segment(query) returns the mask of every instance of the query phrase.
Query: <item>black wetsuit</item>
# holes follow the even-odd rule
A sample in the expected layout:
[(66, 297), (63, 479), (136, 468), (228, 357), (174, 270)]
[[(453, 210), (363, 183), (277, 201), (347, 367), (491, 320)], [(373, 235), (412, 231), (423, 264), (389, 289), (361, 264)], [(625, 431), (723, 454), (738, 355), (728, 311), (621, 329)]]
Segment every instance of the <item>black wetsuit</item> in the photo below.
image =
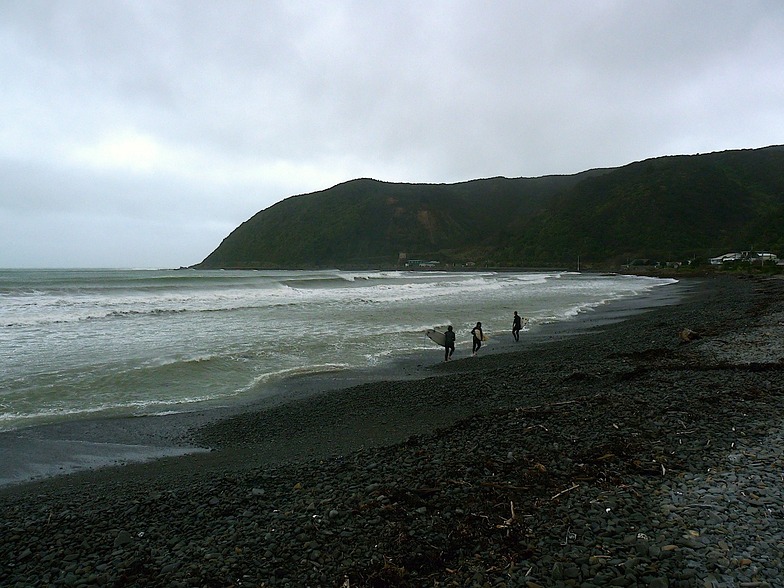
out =
[(473, 336), (473, 340), (472, 353), (476, 354), (481, 347), (482, 343), (483, 333), (481, 327), (475, 327), (472, 331)]
[(455, 334), (453, 330), (448, 330), (444, 333), (445, 337), (445, 361), (449, 360), (454, 352), (455, 348)]
[(515, 341), (519, 341), (519, 332), (521, 329), (521, 318), (519, 315), (515, 314), (513, 321), (512, 333)]

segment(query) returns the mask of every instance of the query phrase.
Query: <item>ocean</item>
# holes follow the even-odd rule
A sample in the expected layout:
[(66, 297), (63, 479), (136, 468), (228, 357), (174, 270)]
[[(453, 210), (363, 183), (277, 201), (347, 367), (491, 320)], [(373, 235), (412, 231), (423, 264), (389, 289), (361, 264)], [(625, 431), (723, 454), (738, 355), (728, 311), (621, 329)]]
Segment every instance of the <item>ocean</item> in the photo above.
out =
[(674, 280), (631, 276), (546, 272), (539, 273), (404, 271), (244, 271), (146, 270), (0, 270), (0, 432), (85, 418), (168, 414), (260, 399), (275, 392), (282, 381), (296, 377), (383, 368), (416, 356), (434, 363), (444, 360), (440, 349), (424, 335), (426, 329), (453, 326), (457, 334), (456, 359), (471, 355), (471, 327), (480, 320), (488, 337), (485, 353), (514, 346), (510, 331), (513, 311), (528, 319), (522, 337), (536, 333), (543, 325), (565, 321), (612, 301), (645, 294)]

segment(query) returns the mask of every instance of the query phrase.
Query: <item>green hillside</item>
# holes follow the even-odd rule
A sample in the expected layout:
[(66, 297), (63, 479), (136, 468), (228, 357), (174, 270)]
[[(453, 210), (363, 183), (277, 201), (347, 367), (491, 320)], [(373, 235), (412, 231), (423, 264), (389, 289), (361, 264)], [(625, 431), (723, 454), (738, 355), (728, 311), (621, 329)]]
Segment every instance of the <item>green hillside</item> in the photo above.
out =
[(260, 212), (238, 227), (197, 268), (387, 267), (397, 265), (399, 254), (451, 264), (488, 264), (498, 266), (527, 266), (572, 265), (578, 256), (586, 264), (616, 263), (640, 257), (668, 260), (702, 257), (753, 247), (784, 253), (784, 146), (753, 150), (731, 151), (702, 155), (661, 157), (610, 169), (592, 170), (575, 175), (534, 178), (491, 178), (455, 184), (396, 184), (367, 179), (353, 180), (323, 191), (288, 198)]

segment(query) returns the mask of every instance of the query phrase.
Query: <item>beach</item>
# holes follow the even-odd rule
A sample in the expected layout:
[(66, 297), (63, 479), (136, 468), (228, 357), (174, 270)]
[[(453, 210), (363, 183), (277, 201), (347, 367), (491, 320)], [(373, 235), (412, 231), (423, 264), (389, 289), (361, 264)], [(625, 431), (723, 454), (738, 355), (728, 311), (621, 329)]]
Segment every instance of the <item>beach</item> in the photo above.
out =
[[(654, 304), (644, 312), (618, 305), (594, 322), (589, 314), (567, 332), (551, 331), (511, 351), (442, 363), (420, 361), (397, 372), (358, 377), (356, 382), (324, 378), (304, 383), (298, 400), (171, 417), (166, 428), (157, 420), (119, 420), (95, 426), (94, 441), (100, 446), (109, 436), (125, 446), (160, 435), (161, 460), (83, 471), (0, 489), (0, 583), (4, 586), (607, 586), (776, 586), (783, 571), (784, 525), (781, 416), (784, 403), (784, 313), (780, 310), (784, 281), (742, 276), (682, 280), (677, 304)], [(686, 344), (678, 335), (686, 327), (701, 337)]]

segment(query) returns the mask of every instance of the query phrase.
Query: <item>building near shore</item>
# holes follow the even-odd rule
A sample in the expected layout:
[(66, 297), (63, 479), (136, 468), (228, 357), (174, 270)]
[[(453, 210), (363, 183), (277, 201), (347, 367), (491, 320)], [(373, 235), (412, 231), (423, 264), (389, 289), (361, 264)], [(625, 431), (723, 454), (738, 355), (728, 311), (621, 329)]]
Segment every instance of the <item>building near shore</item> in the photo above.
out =
[(425, 268), (425, 269), (438, 267), (441, 265), (440, 261), (432, 260), (428, 261), (424, 260), (411, 259), (406, 262), (406, 267), (411, 268)]
[(710, 259), (710, 265), (722, 265), (726, 263), (740, 262), (755, 263), (771, 263), (776, 264), (780, 261), (777, 255), (769, 252), (763, 251), (758, 252), (752, 251), (743, 251), (739, 252), (730, 252)]

